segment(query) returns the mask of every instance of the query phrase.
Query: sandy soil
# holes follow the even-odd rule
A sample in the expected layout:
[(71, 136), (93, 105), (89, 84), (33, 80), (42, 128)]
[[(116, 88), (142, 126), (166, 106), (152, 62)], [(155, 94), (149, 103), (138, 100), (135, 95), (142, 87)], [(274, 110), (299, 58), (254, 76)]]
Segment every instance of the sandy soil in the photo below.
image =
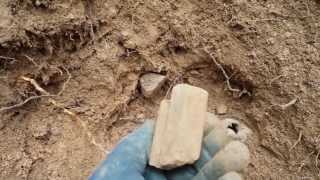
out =
[[(30, 83), (21, 79), (22, 76), (33, 78), (50, 94), (55, 94), (63, 90), (61, 95), (52, 98), (59, 106), (53, 105), (47, 96), (29, 102), (20, 107), (0, 112), (0, 179), (85, 179), (105, 156), (101, 148), (110, 151), (121, 138), (138, 126), (147, 118), (154, 118), (160, 102), (166, 95), (172, 85), (184, 82), (204, 88), (210, 93), (209, 108), (213, 113), (219, 103), (228, 106), (226, 117), (236, 117), (252, 129), (253, 133), (248, 143), (252, 156), (251, 163), (244, 173), (247, 179), (320, 179), (320, 114), (319, 110), (320, 92), (320, 3), (316, 0), (273, 0), (269, 1), (257, 0), (166, 0), (126, 0), (0, 0), (0, 108), (20, 103), (30, 97), (41, 95)], [(144, 98), (141, 93), (138, 81), (140, 76), (148, 72), (156, 72), (167, 76), (169, 80), (157, 95), (151, 98)], [(230, 78), (231, 87), (240, 91), (235, 93), (228, 88), (224, 74), (214, 60), (220, 64)], [(76, 113), (77, 119), (67, 114), (63, 110)], [(92, 144), (92, 138), (102, 147)], [(83, 123), (87, 125), (87, 130), (83, 128)]]

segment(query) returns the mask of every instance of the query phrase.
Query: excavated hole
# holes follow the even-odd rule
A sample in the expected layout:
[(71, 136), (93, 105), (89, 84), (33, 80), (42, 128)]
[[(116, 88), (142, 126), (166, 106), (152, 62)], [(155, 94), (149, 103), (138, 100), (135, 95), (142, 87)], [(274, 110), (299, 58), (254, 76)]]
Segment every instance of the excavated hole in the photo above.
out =
[(236, 123), (230, 123), (232, 124), (227, 127), (232, 130), (237, 134), (239, 130), (239, 125)]

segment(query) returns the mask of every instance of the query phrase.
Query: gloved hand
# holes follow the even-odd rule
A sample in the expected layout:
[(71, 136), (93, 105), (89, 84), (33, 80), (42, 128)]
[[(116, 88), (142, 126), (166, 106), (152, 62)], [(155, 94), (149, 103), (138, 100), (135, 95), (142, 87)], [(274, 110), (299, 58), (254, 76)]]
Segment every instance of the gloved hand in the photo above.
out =
[(206, 124), (200, 157), (193, 165), (187, 165), (173, 170), (167, 171), (157, 169), (148, 165), (148, 158), (152, 142), (154, 127), (154, 121), (148, 120), (138, 129), (124, 138), (93, 173), (89, 179), (92, 180), (213, 180), (217, 179), (222, 180), (242, 180), (241, 175), (237, 173), (240, 172), (249, 164), (249, 152), (247, 146), (243, 143), (246, 139), (250, 131), (234, 119), (219, 120), (215, 115), (208, 113), (208, 120)]

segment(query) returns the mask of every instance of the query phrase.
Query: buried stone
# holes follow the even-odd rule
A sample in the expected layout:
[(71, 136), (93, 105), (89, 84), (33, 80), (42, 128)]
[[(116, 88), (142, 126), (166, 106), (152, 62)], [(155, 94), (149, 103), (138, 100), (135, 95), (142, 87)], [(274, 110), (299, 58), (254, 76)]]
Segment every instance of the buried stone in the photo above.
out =
[(140, 83), (141, 90), (144, 96), (147, 97), (152, 97), (164, 84), (166, 80), (166, 76), (160, 74), (154, 73), (148, 73), (143, 75), (142, 75), (139, 81)]

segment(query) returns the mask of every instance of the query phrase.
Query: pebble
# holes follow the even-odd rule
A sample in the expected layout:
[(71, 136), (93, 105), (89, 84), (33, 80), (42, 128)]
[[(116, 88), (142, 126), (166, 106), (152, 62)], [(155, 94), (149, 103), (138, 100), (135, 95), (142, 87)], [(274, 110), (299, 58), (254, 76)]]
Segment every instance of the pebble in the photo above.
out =
[(51, 133), (50, 130), (50, 128), (46, 125), (38, 125), (40, 126), (36, 127), (32, 134), (34, 138), (35, 137), (36, 139), (43, 140), (47, 140), (51, 137), (49, 137)]
[(139, 81), (142, 92), (145, 97), (151, 97), (157, 93), (157, 92), (164, 84), (167, 78), (163, 75), (155, 73), (149, 73), (142, 75)]
[(224, 104), (219, 104), (216, 108), (216, 112), (218, 115), (222, 115), (226, 114), (228, 109), (226, 105)]

